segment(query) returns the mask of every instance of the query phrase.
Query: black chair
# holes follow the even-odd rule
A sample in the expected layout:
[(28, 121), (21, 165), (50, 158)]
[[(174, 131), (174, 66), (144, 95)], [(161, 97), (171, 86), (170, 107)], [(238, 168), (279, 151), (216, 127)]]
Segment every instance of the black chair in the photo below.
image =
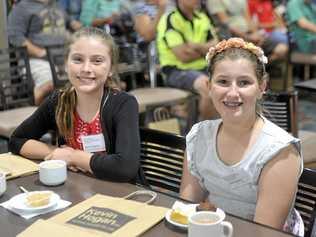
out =
[(56, 45), (52, 46), (46, 47), (47, 54), (47, 58), (49, 62), (52, 74), (54, 88), (61, 88), (65, 86), (68, 82), (68, 78), (66, 73), (65, 70), (65, 45)]
[(144, 177), (143, 184), (154, 190), (163, 191), (175, 196), (179, 195), (182, 173), (184, 156), (186, 144), (184, 137), (173, 134), (146, 128), (140, 128), (141, 146), (141, 175), (139, 175)]
[(6, 139), (8, 139), (13, 131), (21, 122), (35, 111), (33, 89), (33, 81), (30, 70), (30, 66), (26, 48), (22, 47), (18, 47), (16, 48), (0, 49), (0, 136)]
[(34, 86), (31, 74), (30, 69), (29, 59), (27, 53), (26, 48), (22, 47), (18, 47), (16, 48), (0, 49), (0, 75), (1, 89), (0, 93), (1, 97), (1, 110), (8, 109), (19, 107), (21, 107), (24, 105), (33, 105), (34, 103), (33, 88)]
[(295, 202), (295, 208), (300, 214), (304, 222), (305, 232), (305, 237), (311, 237), (312, 235), (312, 231), (316, 215), (316, 179), (316, 171), (311, 169), (305, 168), (300, 178), (298, 185), (298, 189)]
[(297, 91), (293, 91), (275, 92), (269, 91), (264, 94), (262, 104), (263, 111), (263, 115), (268, 119), (276, 124), (296, 137), (298, 136), (297, 108), (298, 95)]

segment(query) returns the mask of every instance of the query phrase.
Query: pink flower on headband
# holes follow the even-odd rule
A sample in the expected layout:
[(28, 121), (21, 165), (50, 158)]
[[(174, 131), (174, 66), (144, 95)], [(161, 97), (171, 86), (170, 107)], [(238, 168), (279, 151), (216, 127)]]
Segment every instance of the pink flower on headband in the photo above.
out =
[(242, 48), (247, 50), (256, 55), (259, 60), (260, 61), (265, 64), (269, 61), (268, 60), (267, 58), (264, 54), (263, 50), (259, 47), (250, 42), (245, 41), (241, 38), (229, 38), (231, 39), (221, 41), (217, 44), (214, 46), (209, 48), (209, 52), (207, 53), (206, 58), (207, 62), (210, 63), (210, 62), (215, 55), (229, 48)]

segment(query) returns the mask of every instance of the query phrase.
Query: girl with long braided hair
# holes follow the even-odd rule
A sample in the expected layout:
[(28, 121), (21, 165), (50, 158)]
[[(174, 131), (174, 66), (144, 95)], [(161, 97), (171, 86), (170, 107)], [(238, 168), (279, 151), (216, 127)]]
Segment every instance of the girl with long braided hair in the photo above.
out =
[[(91, 173), (99, 178), (118, 181), (128, 181), (135, 178), (139, 165), (139, 155), (140, 149), (138, 119), (138, 104), (134, 97), (113, 87), (112, 78), (116, 77), (115, 68), (117, 57), (117, 49), (111, 36), (101, 29), (95, 28), (83, 28), (72, 35), (65, 56), (65, 69), (70, 83), (64, 88), (55, 92), (27, 119), (14, 131), (9, 143), (9, 147), (12, 152), (31, 159), (57, 159), (66, 161), (69, 168), (74, 171), (82, 171)], [(58, 146), (53, 147), (39, 140), (44, 134), (51, 130), (57, 133)]]

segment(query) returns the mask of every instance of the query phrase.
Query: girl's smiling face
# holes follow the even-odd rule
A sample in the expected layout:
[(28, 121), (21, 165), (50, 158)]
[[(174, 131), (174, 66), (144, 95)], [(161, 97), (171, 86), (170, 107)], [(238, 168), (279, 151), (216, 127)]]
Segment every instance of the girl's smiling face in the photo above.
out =
[(233, 59), (226, 58), (216, 63), (212, 76), (210, 84), (210, 93), (215, 107), (221, 116), (223, 120), (230, 121), (248, 121), (256, 116), (256, 108), (257, 100), (260, 99), (265, 89), (266, 84), (265, 81), (259, 85), (258, 79), (255, 72), (254, 65), (249, 60), (241, 58)]
[(111, 69), (112, 65), (110, 48), (103, 42), (99, 38), (85, 37), (81, 37), (73, 43), (70, 47), (70, 51), (68, 57), (66, 61), (66, 70), (68, 73), (69, 79), (72, 84), (78, 92), (89, 93), (94, 92), (98, 90), (103, 90), (105, 82), (110, 75), (111, 77)]

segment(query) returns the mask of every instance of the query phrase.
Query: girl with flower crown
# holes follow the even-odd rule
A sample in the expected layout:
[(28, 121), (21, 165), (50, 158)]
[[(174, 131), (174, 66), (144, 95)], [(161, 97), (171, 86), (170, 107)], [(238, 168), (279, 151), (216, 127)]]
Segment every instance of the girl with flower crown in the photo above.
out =
[(292, 136), (282, 129), (265, 118), (260, 112), (258, 104), (266, 88), (266, 76), (264, 64), (268, 62), (261, 48), (240, 38), (232, 38), (218, 43), (215, 47), (211, 47), (207, 56), (210, 81), (209, 86), (210, 95), (221, 118), (216, 120), (206, 120), (194, 125), (186, 138), (187, 142), (187, 148), (181, 187), (181, 197), (196, 202), (207, 201), (221, 208), (229, 213), (273, 227), (291, 232), (298, 235), (303, 235), (304, 231), (302, 219), (293, 207), (299, 178), (303, 168), (300, 145), (300, 141)]

